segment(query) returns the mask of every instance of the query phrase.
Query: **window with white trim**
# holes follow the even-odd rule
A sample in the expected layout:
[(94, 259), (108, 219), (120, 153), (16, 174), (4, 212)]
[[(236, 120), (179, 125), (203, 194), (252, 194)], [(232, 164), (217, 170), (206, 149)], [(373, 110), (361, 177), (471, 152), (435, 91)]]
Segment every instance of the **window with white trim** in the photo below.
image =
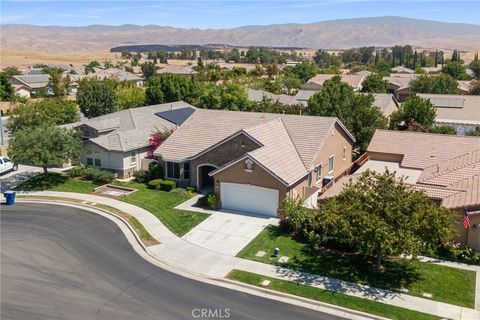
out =
[(309, 172), (307, 179), (308, 186), (311, 186), (312, 184), (312, 174), (313, 173)]
[(333, 154), (330, 158), (329, 156), (328, 163), (328, 168), (329, 174), (333, 173), (334, 169), (334, 157)]
[(321, 174), (322, 168), (322, 164), (321, 164), (317, 166), (316, 169), (316, 180), (317, 182), (321, 180)]
[(130, 155), (131, 166), (132, 165), (138, 164), (137, 163), (137, 156), (136, 152), (132, 152)]
[(86, 159), (87, 165), (93, 165), (93, 158), (87, 157)]
[(101, 167), (101, 159), (94, 159), (94, 165), (100, 167)]
[(180, 179), (180, 167), (179, 163), (173, 162), (167, 162), (166, 165), (167, 170), (166, 175), (167, 178), (176, 179)]

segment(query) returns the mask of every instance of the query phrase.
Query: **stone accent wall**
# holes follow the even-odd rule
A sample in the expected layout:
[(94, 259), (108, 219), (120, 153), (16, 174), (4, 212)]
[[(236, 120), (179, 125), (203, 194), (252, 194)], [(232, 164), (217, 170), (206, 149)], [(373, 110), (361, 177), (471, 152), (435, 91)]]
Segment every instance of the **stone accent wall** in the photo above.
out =
[(197, 186), (197, 165), (207, 164), (219, 167), (233, 160), (238, 158), (246, 153), (258, 148), (260, 146), (245, 134), (241, 134), (227, 141), (202, 155), (190, 161), (191, 180), (191, 184)]

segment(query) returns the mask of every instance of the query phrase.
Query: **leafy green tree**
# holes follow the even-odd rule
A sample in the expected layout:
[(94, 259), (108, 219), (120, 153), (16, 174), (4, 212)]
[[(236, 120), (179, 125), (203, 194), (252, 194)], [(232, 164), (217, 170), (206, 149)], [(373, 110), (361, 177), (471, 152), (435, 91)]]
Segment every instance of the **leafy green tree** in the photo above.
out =
[(273, 77), (279, 74), (280, 70), (277, 64), (276, 63), (272, 63), (272, 64), (267, 65), (266, 69), (266, 73), (269, 77)]
[(475, 78), (480, 79), (480, 60), (474, 60), (469, 64), (469, 68), (471, 69), (475, 76)]
[(448, 74), (441, 74), (433, 76), (423, 75), (418, 77), (410, 82), (410, 86), (413, 92), (418, 93), (446, 94), (458, 94), (458, 82)]
[(44, 99), (37, 102), (29, 102), (19, 105), (14, 109), (8, 125), (10, 131), (14, 132), (18, 130), (36, 127), (44, 125), (61, 125), (78, 121), (79, 119), (79, 109), (77, 105), (74, 101), (63, 99)]
[(382, 60), (378, 62), (375, 68), (375, 71), (379, 74), (383, 76), (388, 76), (391, 72), (391, 68), (389, 63), (384, 60)]
[(71, 81), (69, 75), (63, 76), (63, 69), (59, 68), (44, 68), (44, 72), (49, 75), (49, 80), (47, 86), (49, 92), (55, 97), (61, 97), (65, 96), (69, 94), (70, 90)]
[(387, 121), (378, 107), (373, 106), (374, 99), (372, 95), (368, 95), (357, 93), (346, 83), (342, 82), (340, 76), (336, 76), (325, 82), (323, 88), (309, 99), (308, 104), (305, 110), (309, 115), (320, 116), (330, 116), (337, 117), (353, 135), (356, 139), (356, 144), (360, 151), (365, 150), (373, 135), (375, 130), (379, 128), (385, 128)]
[(151, 77), (155, 75), (157, 70), (155, 64), (152, 62), (145, 62), (141, 67), (142, 72), (145, 79), (147, 80)]
[(314, 76), (318, 73), (318, 69), (317, 68), (314, 64), (307, 62), (303, 62), (298, 64), (293, 67), (289, 67), (285, 68), (285, 76), (291, 76), (295, 77), (299, 79), (304, 83)]
[(146, 91), (146, 98), (147, 104), (154, 104), (172, 102), (183, 100), (190, 103), (196, 95), (197, 86), (195, 82), (186, 76), (167, 73), (162, 74), (151, 77), (148, 81), (148, 87)]
[(118, 110), (141, 107), (145, 105), (146, 99), (145, 89), (136, 86), (132, 86), (128, 87), (122, 88), (124, 87), (117, 88), (117, 104)]
[(373, 96), (357, 93), (346, 83), (341, 81), (340, 76), (336, 76), (331, 79), (324, 82), (323, 88), (308, 99), (308, 105), (305, 110), (308, 115), (337, 117), (347, 128), (353, 135), (357, 141), (356, 144), (360, 151), (365, 151), (376, 129), (386, 128), (387, 122), (380, 109), (373, 105)]
[(455, 79), (460, 80), (468, 79), (468, 77), (466, 74), (464, 66), (459, 62), (457, 61), (453, 61), (446, 63), (442, 68), (442, 73), (448, 74), (449, 75)]
[(386, 93), (388, 88), (387, 82), (383, 80), (382, 76), (378, 74), (372, 74), (365, 78), (365, 79), (362, 83), (362, 92), (377, 93)]
[(13, 99), (14, 97), (14, 89), (11, 83), (10, 78), (6, 72), (1, 72), (0, 75), (0, 100), (3, 101), (9, 101)]
[(245, 111), (249, 111), (252, 102), (248, 100), (247, 91), (245, 87), (236, 83), (228, 83), (224, 85), (206, 84), (200, 88), (198, 97), (194, 100), (193, 104), (200, 108)]
[(109, 79), (99, 80), (95, 78), (84, 78), (79, 83), (77, 95), (77, 102), (83, 114), (89, 118), (96, 117), (117, 111), (117, 98), (115, 88), (115, 82)]
[(298, 89), (300, 88), (302, 84), (302, 80), (295, 76), (284, 76), (281, 81), (282, 81), (282, 84), (287, 88), (288, 94), (291, 94), (292, 89)]
[(256, 77), (260, 77), (264, 75), (265, 71), (261, 64), (256, 64), (254, 69), (253, 69), (249, 72), (252, 76)]
[(402, 122), (406, 124), (413, 121), (421, 126), (422, 130), (429, 129), (433, 125), (436, 116), (436, 112), (434, 107), (430, 100), (421, 98), (422, 97), (414, 96), (412, 97), (408, 97), (406, 101), (402, 103), (398, 111), (396, 111), (391, 115), (390, 122), (390, 128), (395, 129)]
[(249, 111), (267, 113), (277, 113), (296, 114), (300, 114), (304, 110), (304, 106), (302, 104), (294, 105), (285, 105), (277, 100), (270, 99), (265, 97), (263, 97), (262, 101), (258, 101), (253, 103)]
[(321, 206), (318, 211), (320, 224), (319, 237), (328, 238), (347, 244), (368, 256), (376, 257), (375, 267), (378, 271), (382, 269), (382, 259), (390, 255), (411, 254), (415, 256), (426, 249), (436, 248), (452, 239), (454, 234), (452, 226), (454, 215), (452, 211), (435, 205), (425, 193), (415, 190), (402, 179), (387, 170), (382, 174), (366, 170), (355, 183), (349, 183), (340, 194), (338, 198), (329, 201)]
[(7, 67), (2, 70), (3, 71), (1, 72), (6, 74), (8, 78), (11, 78), (11, 76), (16, 75), (21, 75), (22, 73), (17, 67), (13, 66), (9, 67)]
[(71, 161), (77, 161), (79, 157), (82, 143), (80, 136), (76, 131), (63, 129), (52, 125), (44, 125), (39, 127), (27, 128), (23, 128), (12, 133), (11, 138), (9, 142), (8, 153), (14, 162), (34, 165), (42, 167), (46, 178), (48, 178), (48, 166), (57, 165)]

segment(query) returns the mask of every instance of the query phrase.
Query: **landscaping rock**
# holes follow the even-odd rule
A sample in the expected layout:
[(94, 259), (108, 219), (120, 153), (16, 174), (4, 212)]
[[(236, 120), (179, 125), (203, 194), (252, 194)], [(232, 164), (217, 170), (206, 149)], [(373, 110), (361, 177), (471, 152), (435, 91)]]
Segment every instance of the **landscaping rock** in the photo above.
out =
[(268, 280), (264, 280), (261, 284), (263, 285), (261, 286), (267, 286), (272, 282)]
[(430, 293), (423, 293), (422, 296), (428, 298), (432, 298), (432, 294)]
[(278, 261), (280, 263), (287, 263), (289, 259), (290, 258), (286, 256), (282, 256)]

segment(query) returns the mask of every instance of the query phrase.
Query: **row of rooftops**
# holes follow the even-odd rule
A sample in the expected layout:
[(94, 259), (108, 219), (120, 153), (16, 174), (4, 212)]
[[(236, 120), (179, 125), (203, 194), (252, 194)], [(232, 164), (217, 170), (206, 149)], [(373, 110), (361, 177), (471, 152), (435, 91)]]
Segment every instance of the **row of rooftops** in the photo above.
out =
[[(367, 150), (371, 159), (353, 175), (343, 177), (320, 197), (326, 199), (338, 195), (349, 180), (355, 181), (366, 168), (376, 171), (384, 171), (386, 166), (390, 171), (395, 170), (397, 175), (406, 178), (405, 182), (411, 184), (415, 189), (424, 191), (431, 198), (439, 201), (443, 207), (460, 210), (466, 207), (475, 210), (480, 210), (480, 138), (404, 131), (376, 130)], [(400, 159), (395, 162), (394, 158)]]

